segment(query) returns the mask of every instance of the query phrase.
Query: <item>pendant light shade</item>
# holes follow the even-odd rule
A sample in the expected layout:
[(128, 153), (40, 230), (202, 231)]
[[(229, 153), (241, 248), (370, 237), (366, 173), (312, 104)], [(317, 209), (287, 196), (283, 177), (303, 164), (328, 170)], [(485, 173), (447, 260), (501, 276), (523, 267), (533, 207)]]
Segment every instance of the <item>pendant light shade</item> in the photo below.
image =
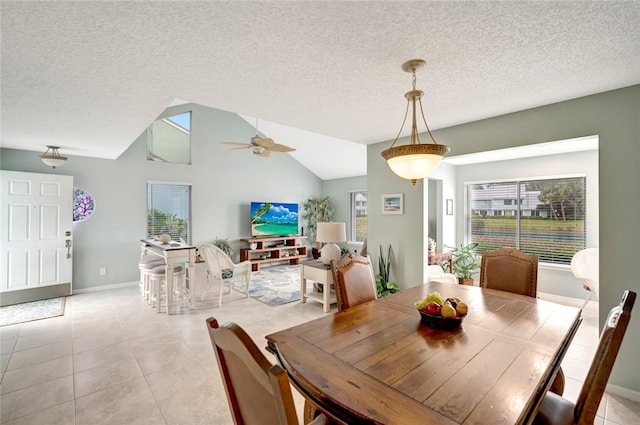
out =
[(445, 154), (450, 150), (447, 146), (440, 145), (415, 144), (390, 148), (384, 151), (383, 155), (392, 171), (399, 176), (405, 179), (410, 180), (415, 184), (416, 179), (421, 179), (427, 176), (437, 168)]
[(59, 166), (65, 163), (68, 158), (60, 155), (58, 149), (60, 148), (57, 146), (47, 145), (47, 149), (45, 153), (39, 156), (44, 164), (53, 168), (54, 169)]
[[(412, 59), (402, 65), (403, 71), (412, 73), (413, 79), (413, 89), (406, 93), (407, 107), (400, 131), (391, 146), (381, 153), (393, 172), (400, 177), (411, 181), (414, 186), (418, 180), (426, 177), (436, 169), (445, 155), (450, 151), (449, 147), (437, 143), (433, 137), (425, 119), (421, 101), (424, 92), (416, 89), (416, 70), (420, 69), (425, 65), (425, 61), (420, 59)], [(410, 141), (408, 145), (395, 146), (404, 127), (410, 106), (412, 107), (412, 123)], [(427, 131), (433, 143), (425, 144), (420, 143), (416, 119), (417, 113), (417, 105), (420, 105), (420, 112)]]

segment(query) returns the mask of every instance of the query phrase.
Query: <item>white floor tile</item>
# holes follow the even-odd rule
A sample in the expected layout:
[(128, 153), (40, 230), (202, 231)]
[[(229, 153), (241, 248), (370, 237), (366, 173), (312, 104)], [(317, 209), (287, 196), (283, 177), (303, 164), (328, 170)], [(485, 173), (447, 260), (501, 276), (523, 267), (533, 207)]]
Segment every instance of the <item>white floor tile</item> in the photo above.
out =
[(47, 382), (62, 377), (73, 374), (72, 357), (70, 356), (63, 357), (30, 365), (30, 366), (12, 370), (7, 370), (0, 385), (0, 394), (4, 394), (35, 385)]
[[(2, 400), (1, 423), (15, 425), (147, 424), (152, 425), (183, 424), (202, 424), (231, 425), (232, 421), (205, 323), (207, 317), (214, 316), (221, 322), (234, 321), (244, 328), (270, 360), (274, 361), (273, 356), (265, 350), (264, 336), (269, 333), (324, 316), (321, 304), (312, 302), (304, 304), (296, 302), (273, 308), (235, 292), (224, 297), (222, 306), (218, 306), (215, 290), (201, 303), (176, 315), (157, 314), (139, 294), (137, 286), (114, 290), (88, 293), (68, 297), (64, 316), (35, 323), (0, 328), (0, 368), (5, 371), (1, 384)], [(597, 303), (590, 302), (583, 311), (584, 320), (563, 362), (563, 369), (567, 377), (565, 397), (576, 401), (587, 367), (591, 362), (599, 336)], [(627, 425), (640, 423), (638, 404), (606, 394), (595, 423), (599, 425)], [(581, 306), (583, 301), (541, 295), (547, 299)], [(298, 416), (302, 416), (303, 398), (293, 390)]]

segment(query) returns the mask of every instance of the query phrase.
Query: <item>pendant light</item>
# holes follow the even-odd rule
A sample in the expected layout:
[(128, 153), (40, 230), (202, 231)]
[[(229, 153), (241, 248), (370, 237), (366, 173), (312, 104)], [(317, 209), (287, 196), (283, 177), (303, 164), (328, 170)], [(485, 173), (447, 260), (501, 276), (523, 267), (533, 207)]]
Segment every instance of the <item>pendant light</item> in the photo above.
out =
[(66, 162), (68, 158), (60, 155), (58, 149), (60, 148), (57, 146), (47, 145), (47, 150), (44, 154), (40, 155), (42, 162), (48, 166), (52, 167), (54, 170), (58, 166), (62, 165)]
[[(400, 131), (390, 147), (381, 153), (394, 173), (403, 178), (411, 181), (414, 186), (418, 179), (423, 179), (436, 169), (443, 157), (450, 151), (449, 147), (437, 143), (434, 138), (426, 122), (421, 101), (424, 92), (416, 89), (416, 70), (424, 67), (425, 61), (421, 59), (412, 59), (402, 65), (402, 70), (412, 74), (413, 89), (404, 94), (407, 101), (407, 107)], [(412, 122), (410, 144), (395, 146), (405, 124), (410, 104), (412, 108)], [(422, 118), (432, 143), (421, 144), (419, 139), (416, 118), (417, 104), (419, 104)]]

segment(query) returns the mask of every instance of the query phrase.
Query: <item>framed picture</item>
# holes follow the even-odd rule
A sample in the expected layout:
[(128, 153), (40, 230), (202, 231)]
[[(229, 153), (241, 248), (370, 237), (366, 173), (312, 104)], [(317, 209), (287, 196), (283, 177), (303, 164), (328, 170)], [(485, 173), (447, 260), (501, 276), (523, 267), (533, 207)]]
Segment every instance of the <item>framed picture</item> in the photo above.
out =
[(453, 215), (453, 199), (447, 199), (446, 202), (446, 215)]
[(403, 200), (403, 194), (383, 194), (382, 197), (382, 210), (383, 214), (390, 214), (401, 215), (404, 213)]

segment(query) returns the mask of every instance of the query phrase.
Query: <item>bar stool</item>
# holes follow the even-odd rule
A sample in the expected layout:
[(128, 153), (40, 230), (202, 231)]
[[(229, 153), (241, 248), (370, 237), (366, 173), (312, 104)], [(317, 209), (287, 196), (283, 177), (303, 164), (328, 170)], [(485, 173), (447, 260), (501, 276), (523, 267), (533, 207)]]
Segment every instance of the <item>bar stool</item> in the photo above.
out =
[[(160, 265), (150, 270), (149, 275), (149, 279), (150, 285), (149, 290), (150, 294), (149, 299), (151, 305), (154, 309), (157, 305), (157, 312), (160, 313), (162, 304), (161, 299), (163, 292), (167, 295), (165, 304), (167, 313), (169, 313), (169, 297), (167, 292), (166, 275), (166, 265)], [(183, 299), (186, 289), (185, 280), (183, 272), (183, 267), (178, 265), (179, 266), (173, 266), (173, 295), (176, 295), (180, 302), (180, 307), (182, 307)]]
[(165, 264), (164, 258), (153, 255), (143, 257), (139, 262), (140, 278), (139, 286), (142, 297), (149, 299), (149, 275), (152, 269)]

